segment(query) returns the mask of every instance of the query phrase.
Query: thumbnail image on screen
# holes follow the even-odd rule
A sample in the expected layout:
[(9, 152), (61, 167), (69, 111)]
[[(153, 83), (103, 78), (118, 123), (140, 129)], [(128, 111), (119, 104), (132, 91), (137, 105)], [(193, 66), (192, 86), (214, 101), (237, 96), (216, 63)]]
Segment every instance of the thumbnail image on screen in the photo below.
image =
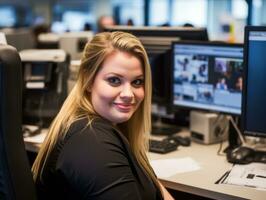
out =
[(243, 48), (241, 45), (217, 44), (216, 45), (208, 43), (202, 44), (195, 44), (175, 43), (173, 46), (173, 63), (174, 61), (173, 70), (173, 104), (176, 106), (182, 106), (199, 109), (205, 109), (220, 112), (236, 114), (241, 114), (241, 100), (242, 82), (243, 60)]

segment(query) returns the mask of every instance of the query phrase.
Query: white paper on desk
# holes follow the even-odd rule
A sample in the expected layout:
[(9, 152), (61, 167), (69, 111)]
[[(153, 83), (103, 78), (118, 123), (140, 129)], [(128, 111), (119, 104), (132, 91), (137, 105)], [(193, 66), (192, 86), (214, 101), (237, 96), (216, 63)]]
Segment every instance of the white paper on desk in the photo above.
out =
[(27, 137), (24, 138), (24, 141), (27, 142), (39, 144), (43, 143), (44, 140), (47, 134), (46, 132), (42, 132), (39, 134), (37, 134), (33, 136)]
[(260, 189), (266, 189), (266, 164), (260, 163), (250, 163), (252, 164), (242, 165), (234, 165), (228, 176), (223, 183), (228, 184), (238, 185), (245, 186), (254, 187)]
[(170, 177), (178, 173), (190, 172), (191, 171), (199, 170), (200, 168), (199, 164), (196, 161), (189, 157), (183, 157), (185, 158), (173, 159), (165, 159), (153, 160), (150, 162), (152, 167), (159, 179), (160, 178), (165, 178)]

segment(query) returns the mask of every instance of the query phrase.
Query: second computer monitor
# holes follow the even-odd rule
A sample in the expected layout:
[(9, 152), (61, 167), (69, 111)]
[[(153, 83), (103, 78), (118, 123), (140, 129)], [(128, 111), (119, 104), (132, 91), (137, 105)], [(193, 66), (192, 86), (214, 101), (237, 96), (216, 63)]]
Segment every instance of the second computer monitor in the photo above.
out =
[(266, 137), (266, 126), (265, 121), (266, 109), (265, 105), (266, 97), (266, 84), (265, 86), (266, 70), (265, 66), (266, 60), (265, 54), (266, 48), (266, 26), (247, 26), (245, 29), (245, 51), (244, 62), (246, 67), (244, 71), (244, 84), (243, 91), (242, 118), (242, 130), (244, 135), (248, 135), (258, 137)]
[(173, 51), (172, 80), (172, 98), (173, 108), (186, 107), (192, 109), (198, 109), (238, 115), (241, 113), (242, 74), (243, 68), (243, 46), (239, 44), (216, 43), (212, 42), (175, 42), (172, 47)]

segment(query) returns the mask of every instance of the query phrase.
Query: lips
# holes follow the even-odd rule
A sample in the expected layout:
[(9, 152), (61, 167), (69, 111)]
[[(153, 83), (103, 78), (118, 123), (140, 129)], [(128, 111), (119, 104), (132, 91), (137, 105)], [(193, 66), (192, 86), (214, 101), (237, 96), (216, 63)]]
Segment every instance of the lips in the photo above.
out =
[(114, 103), (114, 104), (120, 111), (125, 112), (129, 112), (132, 108), (134, 105), (134, 103)]

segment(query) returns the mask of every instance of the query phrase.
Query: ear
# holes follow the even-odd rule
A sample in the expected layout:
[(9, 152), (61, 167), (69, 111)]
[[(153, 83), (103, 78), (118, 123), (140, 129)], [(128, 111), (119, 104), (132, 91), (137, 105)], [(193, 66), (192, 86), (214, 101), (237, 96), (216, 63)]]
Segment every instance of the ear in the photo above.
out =
[(91, 86), (87, 88), (86, 91), (89, 93), (91, 93), (92, 87)]

